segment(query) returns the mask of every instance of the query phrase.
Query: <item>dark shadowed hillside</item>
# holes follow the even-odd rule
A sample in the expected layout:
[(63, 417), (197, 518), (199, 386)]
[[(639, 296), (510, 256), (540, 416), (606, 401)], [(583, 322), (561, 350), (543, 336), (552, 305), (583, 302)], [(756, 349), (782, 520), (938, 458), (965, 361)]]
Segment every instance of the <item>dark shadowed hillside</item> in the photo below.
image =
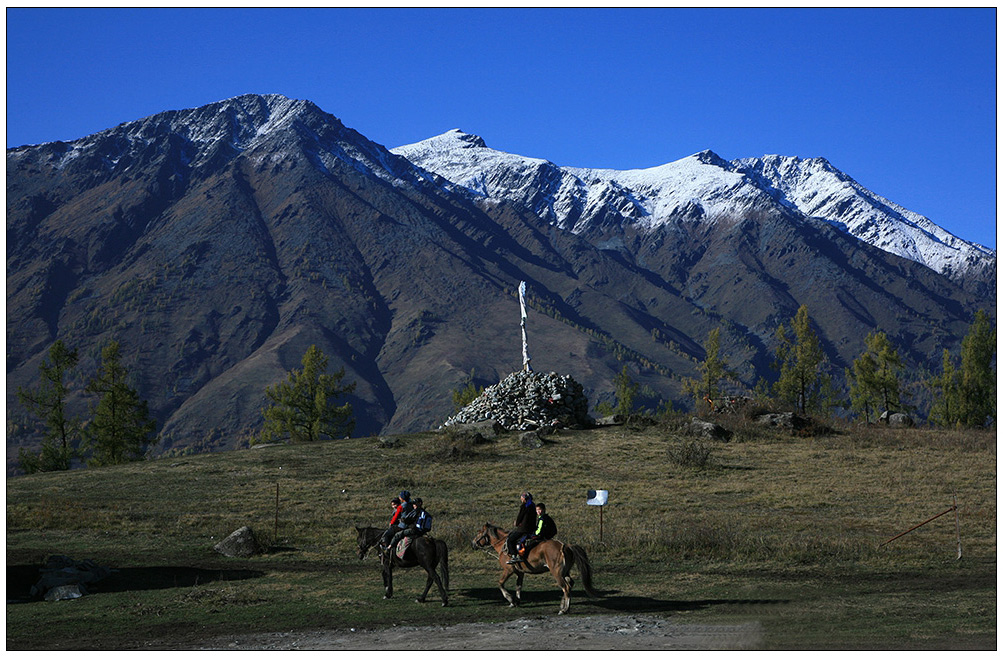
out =
[[(680, 378), (695, 376), (707, 332), (722, 326), (722, 352), (741, 376), (740, 388), (770, 376), (773, 331), (806, 303), (838, 375), (863, 348), (863, 337), (877, 326), (889, 334), (912, 369), (936, 367), (942, 348), (956, 350), (977, 307), (996, 308), (944, 275), (866, 244), (829, 224), (768, 206), (703, 223), (697, 216), (648, 232), (620, 223), (598, 223), (589, 232), (566, 231), (524, 203), (477, 195), (371, 142), (307, 101), (248, 95), (190, 110), (166, 112), (77, 140), (7, 150), (7, 371), (9, 419), (24, 418), (13, 396), (17, 386), (34, 384), (40, 360), (56, 338), (81, 351), (81, 363), (73, 375), (80, 388), (94, 373), (102, 344), (118, 339), (135, 384), (157, 418), (162, 437), (156, 452), (192, 446), (199, 450), (231, 448), (259, 427), (265, 387), (284, 377), (314, 343), (355, 383), (356, 434), (411, 431), (437, 427), (452, 411), (451, 393), (473, 370), (476, 384), (492, 384), (521, 365), (516, 287), (525, 279), (531, 296), (530, 345), (535, 369), (570, 374), (583, 384), (591, 401), (610, 391), (612, 377), (627, 362), (635, 379), (681, 407)], [(8, 473), (18, 448), (37, 439), (8, 431)]]

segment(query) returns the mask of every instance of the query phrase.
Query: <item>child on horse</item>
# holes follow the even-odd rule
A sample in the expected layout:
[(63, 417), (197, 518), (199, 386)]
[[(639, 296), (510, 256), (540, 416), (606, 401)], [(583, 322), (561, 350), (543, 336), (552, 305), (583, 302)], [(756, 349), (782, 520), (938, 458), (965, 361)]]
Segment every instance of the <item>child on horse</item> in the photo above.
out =
[(431, 517), (423, 507), (423, 502), (421, 498), (415, 498), (413, 502), (414, 508), (403, 517), (405, 528), (396, 532), (388, 547), (388, 552), (392, 553), (396, 545), (405, 537), (418, 537), (428, 533), (431, 529)]
[(390, 521), (389, 527), (384, 533), (380, 541), (380, 548), (386, 551), (390, 544), (391, 540), (398, 531), (405, 528), (404, 516), (410, 513), (413, 509), (410, 499), (410, 492), (404, 489), (392, 503), (394, 507), (394, 513)]
[(537, 525), (532, 535), (524, 541), (521, 553), (526, 554), (536, 545), (546, 540), (552, 539), (557, 533), (557, 529), (556, 524), (553, 520), (546, 512), (546, 505), (541, 502), (536, 504), (537, 520)]

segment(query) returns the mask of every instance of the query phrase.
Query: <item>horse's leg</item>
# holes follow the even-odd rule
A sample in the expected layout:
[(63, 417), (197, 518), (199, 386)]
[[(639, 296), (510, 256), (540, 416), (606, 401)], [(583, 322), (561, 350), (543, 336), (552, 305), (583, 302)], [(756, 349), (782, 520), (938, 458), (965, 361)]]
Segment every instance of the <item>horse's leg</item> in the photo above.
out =
[(392, 571), (392, 562), (385, 565), (383, 571), (383, 578), (385, 590), (384, 599), (391, 599), (393, 594)]
[(441, 579), (435, 570), (434, 566), (429, 572), (430, 578), (426, 585), (425, 593), (427, 594), (433, 579), (440, 592), (442, 599), (442, 604), (444, 607), (448, 605), (448, 595)]
[(499, 588), (505, 599), (510, 603), (510, 607), (514, 607), (517, 605), (517, 601), (512, 596), (505, 587), (505, 583), (512, 574), (515, 573), (511, 566), (503, 564), (503, 571), (502, 576), (499, 580)]
[(572, 585), (571, 580), (567, 574), (569, 567), (563, 560), (561, 565), (550, 565), (550, 571), (558, 586), (562, 591), (562, 599), (560, 608), (558, 614), (563, 614), (569, 611), (570, 603), (570, 597)]
[(524, 572), (518, 571), (516, 573), (517, 581), (516, 594), (516, 598), (521, 604), (521, 592), (523, 584)]

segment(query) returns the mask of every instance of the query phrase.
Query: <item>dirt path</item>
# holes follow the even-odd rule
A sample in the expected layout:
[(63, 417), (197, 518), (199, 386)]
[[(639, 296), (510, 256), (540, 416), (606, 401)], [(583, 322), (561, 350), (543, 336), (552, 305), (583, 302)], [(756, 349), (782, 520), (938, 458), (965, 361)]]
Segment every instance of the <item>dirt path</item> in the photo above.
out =
[(622, 616), (548, 617), (525, 618), (503, 623), (471, 623), (440, 627), (397, 627), (376, 631), (335, 630), (275, 633), (222, 637), (200, 644), (197, 649), (254, 650), (370, 650), (409, 646), (442, 650), (502, 650), (517, 646), (524, 649), (547, 650), (633, 650), (656, 649), (690, 650), (707, 649), (756, 649), (762, 642), (762, 629), (758, 623), (731, 625), (683, 624), (655, 616), (623, 615)]

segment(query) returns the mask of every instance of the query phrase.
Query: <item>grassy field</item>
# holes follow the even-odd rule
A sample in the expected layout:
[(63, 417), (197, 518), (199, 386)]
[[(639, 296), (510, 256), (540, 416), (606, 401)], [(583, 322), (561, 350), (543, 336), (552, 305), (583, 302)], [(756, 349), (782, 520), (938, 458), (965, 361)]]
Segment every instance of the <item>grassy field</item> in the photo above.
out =
[[(540, 450), (521, 449), (514, 434), (478, 446), (436, 432), (404, 436), (396, 447), (384, 447), (376, 437), (273, 447), (7, 479), (7, 534), (8, 601), (20, 598), (49, 554), (90, 560), (118, 571), (81, 600), (7, 603), (7, 649), (115, 649), (196, 647), (203, 638), (246, 632), (507, 621), (522, 615), (556, 615), (560, 596), (549, 576), (527, 576), (522, 610), (508, 609), (496, 587), (498, 569), (495, 560), (469, 545), (482, 523), (512, 524), (521, 490), (529, 489), (558, 522), (560, 538), (586, 547), (603, 597), (589, 600), (576, 585), (570, 614), (660, 614), (684, 623), (729, 624), (756, 620), (764, 627), (764, 649), (996, 649), (996, 434), (856, 428), (821, 437), (797, 437), (769, 432), (735, 419), (730, 443), (695, 443), (668, 424), (645, 427), (622, 426), (554, 434)], [(422, 498), (434, 517), (434, 534), (450, 544), (451, 606), (442, 608), (433, 592), (424, 606), (413, 601), (425, 583), (423, 571), (396, 572), (394, 600), (384, 600), (377, 560), (357, 560), (354, 525), (385, 525), (391, 497), (404, 487)], [(214, 543), (246, 524), (272, 549), (250, 559), (228, 559), (213, 551)], [(961, 560), (953, 512), (885, 546), (880, 543), (950, 507), (956, 493), (960, 511)], [(587, 489), (609, 489), (600, 536), (600, 509), (584, 505)]]

